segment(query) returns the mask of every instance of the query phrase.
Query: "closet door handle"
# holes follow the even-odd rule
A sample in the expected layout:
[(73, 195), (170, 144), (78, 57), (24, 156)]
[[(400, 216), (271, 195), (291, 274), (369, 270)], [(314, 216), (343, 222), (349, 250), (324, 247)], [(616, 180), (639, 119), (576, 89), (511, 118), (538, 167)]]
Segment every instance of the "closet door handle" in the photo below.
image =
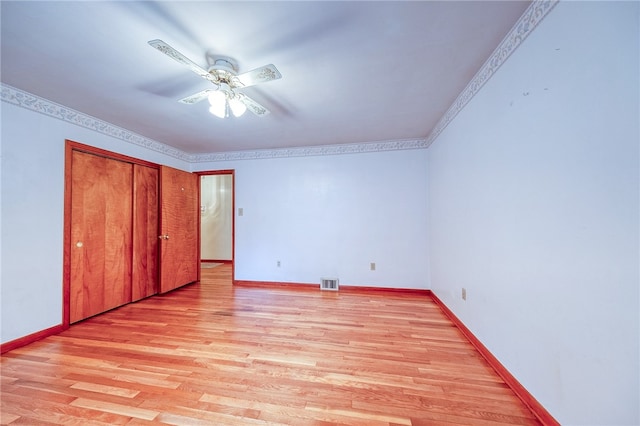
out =
[(163, 235), (160, 235), (158, 238), (162, 240), (162, 239), (167, 240), (169, 239), (169, 235), (165, 235), (167, 234)]

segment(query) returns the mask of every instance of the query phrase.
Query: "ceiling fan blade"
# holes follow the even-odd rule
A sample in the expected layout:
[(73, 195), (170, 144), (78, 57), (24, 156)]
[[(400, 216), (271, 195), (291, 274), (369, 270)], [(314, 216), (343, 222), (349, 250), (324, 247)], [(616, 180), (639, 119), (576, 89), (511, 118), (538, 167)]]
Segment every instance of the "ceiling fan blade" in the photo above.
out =
[(239, 75), (234, 78), (234, 81), (238, 83), (236, 87), (246, 87), (261, 83), (279, 79), (282, 77), (280, 73), (276, 67), (272, 63), (264, 66), (247, 72)]
[(194, 104), (203, 100), (207, 98), (210, 93), (216, 91), (212, 89), (207, 89), (179, 100), (178, 102), (180, 102), (186, 104)]
[(271, 112), (260, 104), (251, 98), (241, 93), (236, 93), (236, 95), (243, 104), (247, 106), (247, 109), (256, 115), (261, 116), (267, 115)]
[(156, 39), (148, 42), (148, 44), (155, 48), (166, 55), (170, 57), (176, 61), (188, 67), (192, 71), (197, 74), (215, 84), (215, 78), (211, 74), (201, 67), (161, 40)]

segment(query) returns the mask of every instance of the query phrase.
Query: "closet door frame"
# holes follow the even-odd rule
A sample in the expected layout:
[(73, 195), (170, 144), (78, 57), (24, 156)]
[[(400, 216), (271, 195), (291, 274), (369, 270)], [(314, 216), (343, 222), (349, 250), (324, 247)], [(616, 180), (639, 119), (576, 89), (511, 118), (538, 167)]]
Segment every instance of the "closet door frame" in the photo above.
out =
[(65, 140), (64, 210), (63, 241), (63, 302), (62, 323), (63, 329), (68, 329), (70, 325), (71, 267), (71, 224), (72, 202), (72, 162), (73, 152), (77, 151), (98, 156), (153, 168), (160, 169), (160, 165), (158, 164), (94, 147), (70, 140)]

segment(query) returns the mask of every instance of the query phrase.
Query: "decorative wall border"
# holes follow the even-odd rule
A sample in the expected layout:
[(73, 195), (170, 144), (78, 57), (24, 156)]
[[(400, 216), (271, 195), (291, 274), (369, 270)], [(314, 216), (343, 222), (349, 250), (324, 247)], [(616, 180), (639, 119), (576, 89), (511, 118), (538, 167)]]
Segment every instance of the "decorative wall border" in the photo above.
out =
[(534, 0), (519, 19), (514, 26), (503, 40), (493, 52), (488, 59), (456, 99), (436, 125), (426, 139), (427, 147), (431, 145), (440, 134), (494, 74), (507, 59), (520, 45), (560, 0)]
[(243, 160), (348, 154), (417, 149), (427, 149), (426, 139), (411, 139), (322, 146), (283, 148), (266, 150), (240, 151), (200, 154), (190, 154), (175, 148), (147, 138), (99, 119), (2, 83), (1, 100), (7, 103), (110, 136), (190, 163)]
[(456, 99), (426, 138), (421, 138), (335, 145), (271, 149), (267, 150), (240, 151), (200, 154), (190, 154), (175, 148), (153, 140), (93, 117), (2, 83), (1, 97), (2, 101), (73, 124), (191, 163), (265, 159), (314, 156), (338, 155), (428, 148), (440, 134), (535, 28), (560, 0), (534, 0), (500, 44)]
[(64, 106), (2, 83), (1, 100), (7, 103), (79, 126), (112, 137), (176, 158), (189, 162), (194, 160), (195, 156), (184, 152), (175, 148), (147, 138), (86, 114)]
[(321, 156), (351, 154), (416, 149), (427, 149), (427, 144), (425, 139), (406, 139), (404, 140), (383, 141), (352, 144), (345, 144), (303, 147), (285, 148), (266, 150), (244, 151), (229, 152), (205, 154), (197, 155), (194, 162), (206, 162), (263, 159), (315, 156)]

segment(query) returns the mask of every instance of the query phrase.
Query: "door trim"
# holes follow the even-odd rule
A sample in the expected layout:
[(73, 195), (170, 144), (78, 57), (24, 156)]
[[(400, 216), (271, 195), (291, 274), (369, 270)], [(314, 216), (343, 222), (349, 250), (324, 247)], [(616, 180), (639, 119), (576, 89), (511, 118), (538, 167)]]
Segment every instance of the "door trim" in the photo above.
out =
[[(231, 253), (232, 276), (230, 277), (233, 283), (235, 279), (235, 214), (236, 209), (235, 204), (236, 185), (235, 184), (235, 169), (226, 169), (224, 170), (220, 170), (202, 171), (194, 172), (198, 177), (198, 205), (201, 206), (201, 176), (214, 175), (231, 175), (232, 183), (232, 230)], [(201, 261), (201, 232), (202, 234), (201, 225), (201, 213), (198, 216), (198, 257), (200, 263)], [(198, 279), (200, 280), (201, 267), (198, 270)]]
[(77, 151), (129, 163), (160, 169), (160, 165), (158, 164), (117, 153), (66, 139), (65, 144), (64, 193), (64, 212), (63, 235), (63, 299), (62, 328), (65, 330), (70, 327), (70, 289), (71, 267), (71, 223), (72, 201), (72, 157), (73, 151)]

